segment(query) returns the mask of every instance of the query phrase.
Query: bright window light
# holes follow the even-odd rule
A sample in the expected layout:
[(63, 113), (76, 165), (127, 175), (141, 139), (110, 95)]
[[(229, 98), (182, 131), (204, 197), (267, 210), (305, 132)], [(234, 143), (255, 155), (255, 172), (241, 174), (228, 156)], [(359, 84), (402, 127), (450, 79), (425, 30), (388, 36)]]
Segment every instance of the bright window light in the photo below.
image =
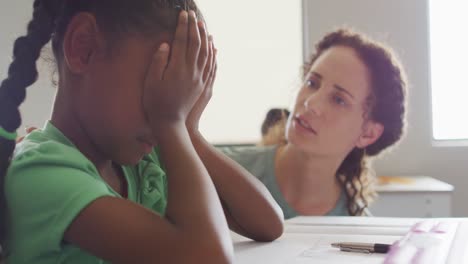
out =
[(429, 14), (431, 70), (432, 104), (433, 139), (438, 140), (455, 140), (468, 139), (468, 65), (468, 34), (466, 34), (466, 28), (468, 24), (468, 16), (466, 12), (468, 9), (468, 1), (464, 0), (429, 0)]

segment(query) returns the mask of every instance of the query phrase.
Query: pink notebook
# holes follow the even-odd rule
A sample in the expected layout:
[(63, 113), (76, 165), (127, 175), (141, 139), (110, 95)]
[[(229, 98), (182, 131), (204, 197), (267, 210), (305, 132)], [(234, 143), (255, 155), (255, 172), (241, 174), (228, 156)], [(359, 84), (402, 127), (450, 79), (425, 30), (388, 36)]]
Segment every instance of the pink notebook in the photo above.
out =
[(468, 222), (458, 222), (453, 219), (447, 220), (432, 220), (430, 219), (414, 224), (407, 234), (393, 244), (384, 261), (384, 264), (404, 264), (408, 263), (415, 264), (426, 264), (431, 263), (435, 264), (444, 263), (468, 263), (467, 253), (468, 245)]

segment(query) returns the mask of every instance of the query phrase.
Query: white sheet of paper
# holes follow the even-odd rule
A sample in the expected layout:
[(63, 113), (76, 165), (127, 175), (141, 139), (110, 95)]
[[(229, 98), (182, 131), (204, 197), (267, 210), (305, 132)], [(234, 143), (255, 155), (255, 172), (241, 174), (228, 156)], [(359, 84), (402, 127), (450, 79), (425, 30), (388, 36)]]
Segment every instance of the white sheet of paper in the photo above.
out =
[(238, 237), (234, 242), (235, 256), (235, 263), (244, 264), (256, 264), (260, 263), (277, 264), (324, 263), (381, 263), (386, 255), (377, 253), (371, 254), (347, 252), (343, 252), (338, 249), (330, 247), (332, 242), (358, 242), (381, 243), (386, 243), (390, 244), (400, 238), (400, 236), (353, 235), (331, 234), (327, 235), (321, 234), (314, 235), (308, 234), (293, 234), (289, 233), (284, 235), (276, 241), (269, 243), (259, 243)]
[[(236, 234), (232, 233), (233, 238), (236, 264), (257, 264), (261, 263), (276, 264), (287, 264), (356, 263), (365, 264), (382, 263), (386, 255), (377, 253), (371, 254), (344, 252), (330, 246), (333, 242), (359, 242), (391, 244), (402, 237), (415, 223), (428, 220), (426, 219), (362, 217), (298, 217), (285, 221), (285, 231), (281, 237), (272, 243), (258, 243)], [(446, 264), (468, 263), (468, 218), (439, 218), (431, 220), (446, 222), (458, 222), (457, 231), (449, 248), (443, 249), (447, 254)]]

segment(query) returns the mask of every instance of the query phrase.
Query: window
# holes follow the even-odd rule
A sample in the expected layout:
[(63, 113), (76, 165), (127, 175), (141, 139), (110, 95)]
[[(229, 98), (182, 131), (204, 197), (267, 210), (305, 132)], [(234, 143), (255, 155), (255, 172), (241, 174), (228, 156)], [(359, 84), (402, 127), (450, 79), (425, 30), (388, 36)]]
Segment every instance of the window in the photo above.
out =
[(429, 0), (429, 7), (430, 50), (431, 66), (432, 108), (433, 139), (437, 140), (455, 140), (468, 139), (468, 69), (467, 65), (468, 61), (468, 36), (466, 33), (468, 22), (468, 17), (466, 13), (468, 9), (468, 1), (464, 0), (448, 0), (444, 1), (436, 0)]

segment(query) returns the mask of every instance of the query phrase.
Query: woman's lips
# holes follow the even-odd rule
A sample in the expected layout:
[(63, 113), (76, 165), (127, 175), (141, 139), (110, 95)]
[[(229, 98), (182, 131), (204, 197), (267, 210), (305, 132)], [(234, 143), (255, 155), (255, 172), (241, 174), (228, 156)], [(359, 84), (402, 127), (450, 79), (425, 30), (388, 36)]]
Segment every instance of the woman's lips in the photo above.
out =
[(309, 132), (314, 134), (317, 135), (317, 131), (313, 128), (312, 127), (308, 121), (303, 117), (300, 115), (296, 115), (294, 119), (297, 125)]

